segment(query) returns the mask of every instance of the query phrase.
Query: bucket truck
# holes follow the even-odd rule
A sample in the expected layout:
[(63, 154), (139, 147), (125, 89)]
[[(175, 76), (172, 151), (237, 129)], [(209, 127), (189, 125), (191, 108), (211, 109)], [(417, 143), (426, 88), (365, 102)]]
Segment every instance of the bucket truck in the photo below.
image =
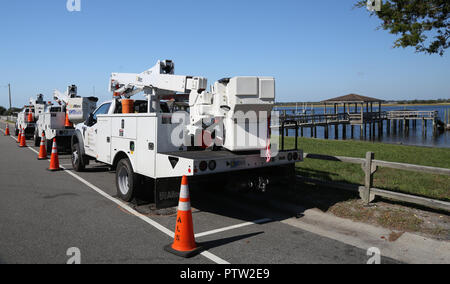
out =
[[(303, 159), (302, 151), (296, 149), (277, 153), (275, 145), (270, 144), (270, 132), (275, 130), (267, 126), (275, 100), (275, 79), (270, 77), (242, 77), (226, 78), (217, 82), (211, 87), (211, 91), (207, 92), (207, 78), (199, 77), (174, 75), (174, 62), (168, 60), (160, 61), (152, 68), (139, 74), (121, 73), (112, 73), (109, 84), (113, 99), (102, 104), (91, 114), (85, 122), (76, 125), (72, 141), (72, 163), (75, 171), (83, 171), (91, 160), (109, 165), (116, 173), (116, 184), (118, 196), (125, 201), (131, 201), (138, 191), (145, 190), (152, 192), (156, 209), (175, 206), (178, 200), (180, 180), (183, 175), (190, 177), (191, 181), (202, 183), (212, 183), (213, 188), (225, 185), (230, 187), (252, 189), (264, 191), (269, 184), (277, 178), (286, 179), (294, 176), (294, 165)], [(142, 92), (145, 100), (133, 100), (132, 97)], [(176, 110), (189, 110), (190, 112), (173, 112)]]
[(20, 128), (24, 129), (25, 134), (26, 138), (30, 137), (34, 134), (35, 130), (35, 124), (40, 115), (43, 113), (48, 103), (44, 101), (42, 94), (38, 94), (36, 99), (30, 98), (29, 105), (24, 106), (23, 110), (18, 114), (17, 121), (15, 125), (15, 135), (18, 136)]
[(95, 110), (98, 99), (93, 97), (81, 97), (77, 95), (77, 85), (70, 85), (65, 93), (62, 93), (57, 90), (54, 91), (53, 98), (59, 105), (48, 105), (43, 114), (40, 115), (35, 127), (34, 138), (35, 147), (40, 145), (42, 133), (44, 133), (47, 141), (47, 150), (51, 152), (52, 142), (55, 137), (56, 138), (58, 147), (63, 151), (70, 152), (71, 146), (71, 138), (75, 131), (73, 124), (79, 123), (85, 121), (89, 113), (93, 112)]

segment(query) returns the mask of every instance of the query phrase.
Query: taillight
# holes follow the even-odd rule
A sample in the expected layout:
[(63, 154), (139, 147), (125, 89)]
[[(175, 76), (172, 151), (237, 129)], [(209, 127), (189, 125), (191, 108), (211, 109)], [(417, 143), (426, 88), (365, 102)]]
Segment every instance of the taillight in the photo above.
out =
[(293, 157), (293, 155), (294, 154), (290, 153), (288, 155), (288, 161), (292, 161)]
[(200, 161), (199, 168), (201, 171), (206, 171), (208, 167), (208, 163), (206, 161), (202, 161), (201, 163)]
[(217, 165), (216, 161), (213, 160), (209, 162), (208, 167), (211, 171), (214, 171), (216, 169)]

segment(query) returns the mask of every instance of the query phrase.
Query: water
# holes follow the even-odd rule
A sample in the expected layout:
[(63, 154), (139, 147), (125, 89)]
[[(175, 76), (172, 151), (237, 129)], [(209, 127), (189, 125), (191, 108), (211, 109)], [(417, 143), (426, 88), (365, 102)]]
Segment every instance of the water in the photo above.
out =
[[(382, 138), (378, 134), (378, 126), (376, 126), (376, 134), (375, 140), (381, 142), (386, 143), (410, 145), (421, 146), (450, 148), (450, 131), (446, 131), (442, 132), (438, 131), (433, 136), (433, 123), (428, 121), (425, 134), (422, 133), (422, 121), (418, 119), (416, 130), (412, 126), (412, 121), (409, 131), (407, 132), (397, 129), (397, 133), (394, 133), (391, 125), (391, 132), (387, 134), (386, 120), (384, 123)], [(438, 111), (442, 121), (444, 121), (444, 117), (445, 111), (450, 112), (450, 106), (407, 106), (403, 106), (398, 106), (382, 107), (382, 111), (407, 110), (428, 111)], [(364, 140), (371, 141), (369, 134), (365, 137), (360, 138), (360, 127), (355, 125), (354, 132), (354, 140)], [(317, 138), (324, 139), (324, 127), (317, 127)], [(278, 108), (275, 110), (287, 110), (287, 115), (295, 111), (295, 107), (293, 108)], [(310, 128), (304, 128), (304, 137), (311, 137), (311, 133)], [(324, 114), (324, 109), (319, 107), (314, 109), (314, 114)], [(329, 138), (330, 140), (334, 139), (334, 125), (329, 131)], [(347, 140), (351, 140), (351, 127), (347, 125)], [(339, 139), (342, 140), (342, 124), (339, 127)], [(289, 136), (295, 136), (295, 130), (289, 130)], [(374, 106), (373, 111), (378, 111), (378, 107)], [(339, 112), (344, 112), (343, 108), (339, 108)], [(299, 106), (298, 110), (300, 113), (301, 109)], [(328, 113), (332, 110), (328, 109)], [(369, 130), (369, 125), (366, 129)]]

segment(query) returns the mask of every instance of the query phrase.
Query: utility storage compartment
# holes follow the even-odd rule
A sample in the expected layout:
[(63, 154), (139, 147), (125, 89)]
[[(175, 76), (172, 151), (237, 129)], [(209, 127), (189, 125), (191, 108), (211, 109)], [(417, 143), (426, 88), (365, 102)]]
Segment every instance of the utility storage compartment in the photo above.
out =
[[(228, 106), (230, 109), (225, 116), (224, 121), (223, 147), (231, 151), (249, 151), (265, 149), (269, 141), (268, 136), (268, 120), (271, 114), (275, 97), (275, 82), (274, 78), (268, 77), (235, 77), (230, 79), (225, 91), (228, 99)], [(219, 90), (223, 88), (216, 88)]]
[(132, 117), (122, 116), (120, 117), (113, 117), (112, 120), (112, 137), (116, 137), (130, 139), (136, 139), (137, 131), (137, 121), (136, 117)]
[(93, 97), (81, 97), (79, 98), (69, 98), (67, 106), (68, 116), (71, 123), (77, 124), (86, 121), (89, 115), (95, 111), (98, 99)]

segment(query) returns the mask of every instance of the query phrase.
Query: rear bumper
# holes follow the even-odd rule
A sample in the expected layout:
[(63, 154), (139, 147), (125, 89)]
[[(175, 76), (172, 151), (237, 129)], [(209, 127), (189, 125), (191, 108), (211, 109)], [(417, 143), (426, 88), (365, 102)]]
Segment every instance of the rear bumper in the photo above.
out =
[[(247, 190), (259, 190), (262, 184), (270, 188), (274, 185), (287, 184), (295, 182), (295, 163), (291, 163), (280, 166), (273, 166), (262, 168), (212, 174), (192, 176), (188, 178), (190, 190), (212, 190), (225, 189), (234, 191)], [(154, 185), (154, 199), (156, 208), (159, 209), (174, 207), (178, 204), (180, 191), (181, 177), (175, 177), (173, 178), (168, 178), (156, 179)]]
[(60, 137), (72, 137), (74, 135), (75, 131), (74, 129), (61, 129), (59, 130), (54, 130), (52, 131), (55, 136)]
[(158, 154), (157, 161), (158, 166), (156, 170), (156, 178), (180, 177), (184, 175), (189, 176), (199, 176), (250, 170), (288, 165), (303, 161), (303, 151), (299, 150), (285, 151), (279, 152), (277, 156), (272, 157), (269, 161), (258, 152), (248, 153), (237, 153), (225, 151), (193, 151), (177, 152)]

